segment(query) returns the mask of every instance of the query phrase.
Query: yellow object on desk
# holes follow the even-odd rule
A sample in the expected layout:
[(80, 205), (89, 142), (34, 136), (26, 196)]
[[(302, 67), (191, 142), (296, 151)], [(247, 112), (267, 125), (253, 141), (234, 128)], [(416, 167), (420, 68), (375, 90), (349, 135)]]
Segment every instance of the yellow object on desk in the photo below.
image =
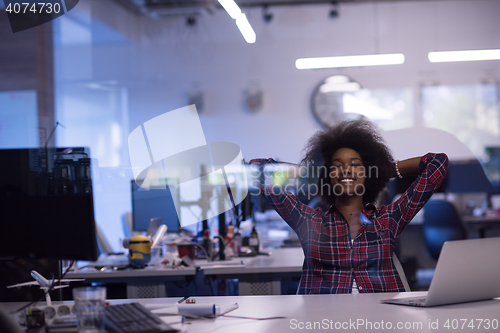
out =
[(128, 256), (130, 264), (133, 266), (141, 268), (145, 266), (150, 261), (151, 257), (151, 243), (149, 238), (145, 236), (141, 235), (133, 236), (129, 243), (129, 256)]

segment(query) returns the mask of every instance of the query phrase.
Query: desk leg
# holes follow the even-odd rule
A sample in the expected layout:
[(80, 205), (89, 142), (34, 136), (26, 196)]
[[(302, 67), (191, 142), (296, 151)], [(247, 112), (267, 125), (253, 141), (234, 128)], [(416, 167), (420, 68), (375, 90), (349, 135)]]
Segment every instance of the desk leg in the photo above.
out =
[(485, 228), (481, 228), (478, 230), (479, 236), (479, 238), (485, 238), (486, 231)]

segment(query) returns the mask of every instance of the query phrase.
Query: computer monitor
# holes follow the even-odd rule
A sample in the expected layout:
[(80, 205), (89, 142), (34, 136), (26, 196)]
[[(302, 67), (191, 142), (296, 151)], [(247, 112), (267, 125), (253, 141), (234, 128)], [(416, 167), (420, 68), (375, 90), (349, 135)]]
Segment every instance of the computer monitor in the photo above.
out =
[(85, 148), (41, 148), (37, 149), (0, 149), (0, 259), (12, 259), (25, 257), (79, 260), (96, 260), (98, 255), (94, 215), (89, 150)]
[(168, 227), (167, 232), (179, 232), (180, 228), (180, 223), (175, 206), (174, 201), (179, 202), (179, 193), (174, 190), (174, 195), (172, 196), (169, 186), (150, 186), (147, 188), (139, 187), (133, 179), (131, 183), (132, 203), (133, 229), (135, 231), (147, 231), (149, 225), (152, 218), (162, 218), (162, 224), (164, 224)]
[(472, 160), (458, 161), (450, 161), (447, 176), (449, 182), (448, 187), (449, 192), (456, 193), (493, 193), (497, 191), (488, 178), (481, 163), (476, 159)]

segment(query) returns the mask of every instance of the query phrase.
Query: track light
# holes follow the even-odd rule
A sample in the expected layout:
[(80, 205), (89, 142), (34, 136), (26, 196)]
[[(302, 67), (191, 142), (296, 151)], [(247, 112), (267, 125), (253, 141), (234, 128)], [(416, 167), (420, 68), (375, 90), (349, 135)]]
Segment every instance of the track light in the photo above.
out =
[(265, 4), (263, 7), (263, 13), (262, 11), (263, 17), (263, 19), (265, 23), (267, 23), (271, 22), (273, 18), (273, 14), (268, 12), (268, 9), (269, 5)]
[(338, 3), (335, 1), (333, 1), (332, 4), (333, 8), (330, 10), (329, 15), (330, 18), (333, 19), (337, 18), (339, 15)]

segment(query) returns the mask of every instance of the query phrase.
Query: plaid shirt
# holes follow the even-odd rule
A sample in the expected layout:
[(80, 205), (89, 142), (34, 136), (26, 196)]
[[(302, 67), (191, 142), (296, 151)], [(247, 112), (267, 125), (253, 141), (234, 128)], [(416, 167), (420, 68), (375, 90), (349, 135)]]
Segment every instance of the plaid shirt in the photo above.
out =
[[(302, 203), (292, 193), (267, 190), (260, 183), (259, 187), (264, 191), (266, 199), (298, 235), (304, 252), (304, 260), (298, 294), (351, 293), (354, 279), (357, 284), (360, 293), (379, 292), (400, 292), (405, 290), (392, 260), (392, 256), (400, 233), (429, 199), (442, 182), (446, 174), (448, 161), (446, 154), (427, 154), (421, 158), (418, 169), (419, 176), (400, 198), (393, 203), (377, 208), (368, 204), (362, 212), (370, 220), (362, 224), (352, 244), (349, 226), (346, 220), (336, 207), (332, 206), (325, 212), (320, 208), (314, 209)], [(272, 159), (258, 159), (255, 164), (262, 165), (273, 162)]]

